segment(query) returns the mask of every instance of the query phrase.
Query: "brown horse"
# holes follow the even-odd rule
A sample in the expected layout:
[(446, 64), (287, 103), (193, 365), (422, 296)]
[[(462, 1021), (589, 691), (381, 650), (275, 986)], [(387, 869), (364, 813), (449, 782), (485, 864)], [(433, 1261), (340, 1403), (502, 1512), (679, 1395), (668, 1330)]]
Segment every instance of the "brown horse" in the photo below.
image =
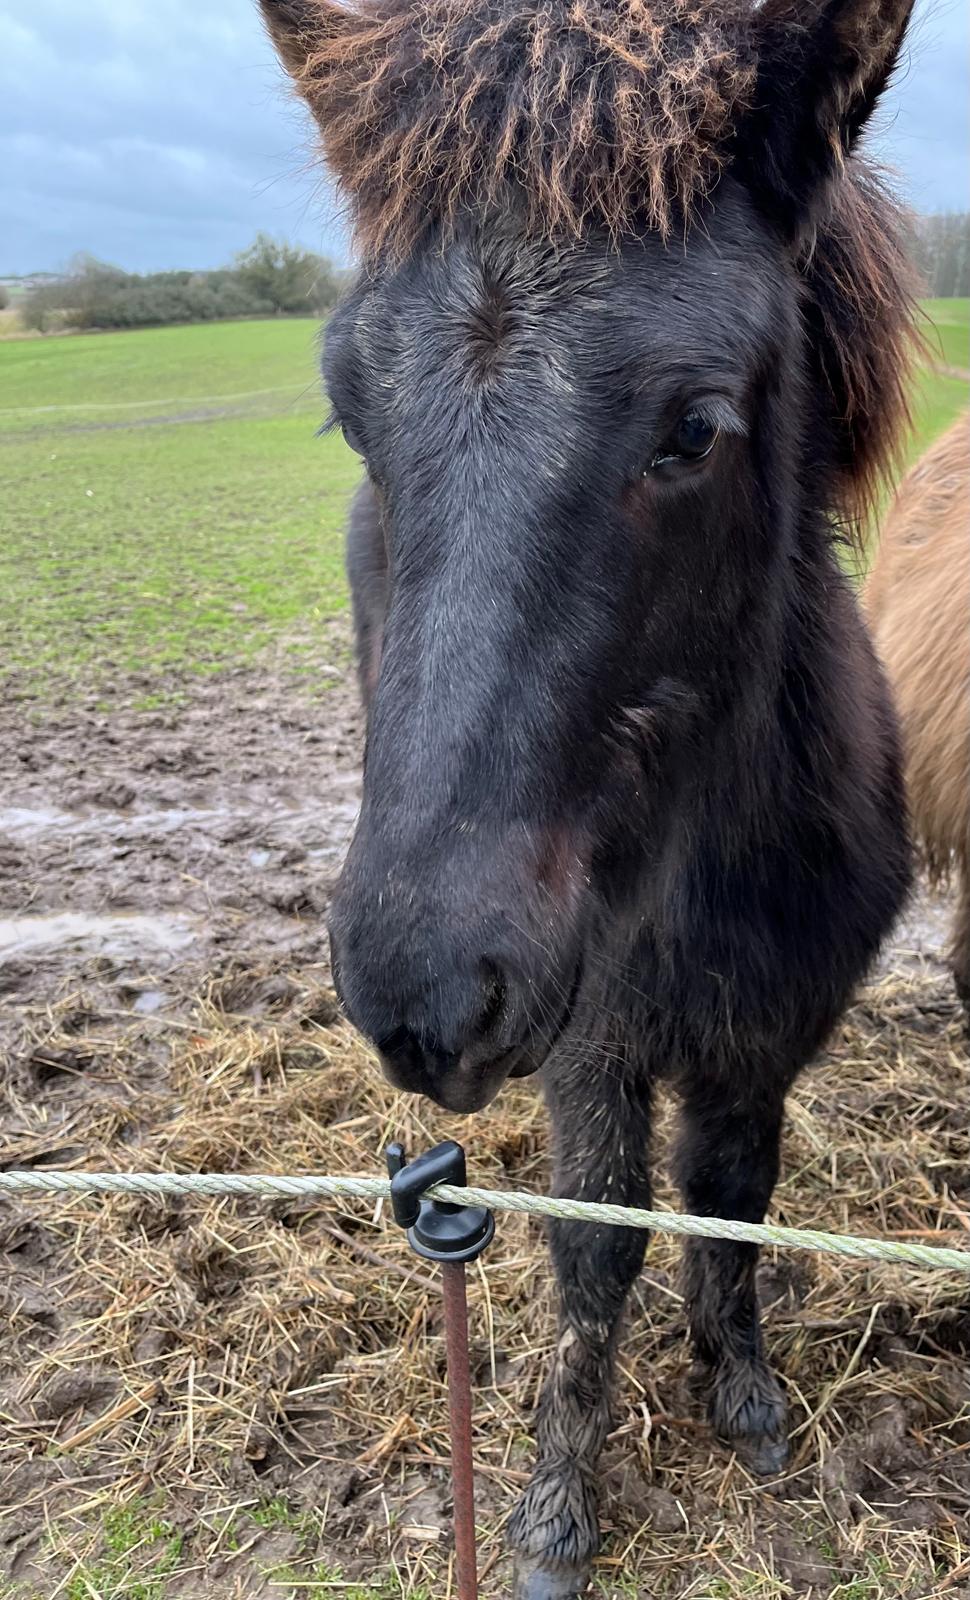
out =
[[(859, 139), (896, 60), (910, 5), (903, 0), (454, 0), (262, 0), (269, 28), (314, 117), (355, 222), (363, 269), (327, 330), (325, 372), (336, 423), (366, 464), (347, 547), (368, 726), (362, 814), (330, 913), (334, 977), (349, 1017), (376, 1043), (391, 1079), (457, 1112), (483, 1108), (508, 1077), (541, 1069), (556, 1142), (556, 1191), (580, 1198), (649, 1205), (652, 1090), (663, 1077), (683, 1104), (677, 1171), (689, 1211), (761, 1220), (777, 1177), (785, 1092), (826, 1039), (907, 893), (909, 854), (895, 726), (886, 687), (834, 547), (877, 484), (903, 416), (911, 306), (895, 207), (858, 154)], [(561, 1332), (539, 1414), (537, 1468), (511, 1522), (520, 1595), (547, 1600), (581, 1591), (597, 1544), (596, 1489), (619, 1321), (645, 1245), (638, 1231), (559, 1222), (549, 1231), (561, 1298)], [(785, 1397), (761, 1345), (754, 1247), (694, 1239), (686, 1251), (686, 1308), (714, 1429), (759, 1473), (775, 1473), (786, 1460)]]
[(883, 526), (877, 556), (864, 593), (865, 608), (878, 651), (893, 686), (902, 729), (907, 790), (915, 832), (931, 877), (942, 880), (954, 866), (957, 875), (958, 906), (952, 951), (954, 978), (964, 1004), (970, 1011), (970, 414), (967, 410), (904, 477)]

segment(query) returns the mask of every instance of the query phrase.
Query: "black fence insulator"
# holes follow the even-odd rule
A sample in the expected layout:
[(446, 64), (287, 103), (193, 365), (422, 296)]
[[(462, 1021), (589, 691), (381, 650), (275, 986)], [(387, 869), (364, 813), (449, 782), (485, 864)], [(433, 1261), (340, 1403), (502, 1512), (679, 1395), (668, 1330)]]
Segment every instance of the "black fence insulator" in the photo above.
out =
[(467, 1184), (465, 1153), (456, 1141), (445, 1141), (408, 1164), (402, 1144), (388, 1144), (385, 1154), (391, 1182), (391, 1199), (395, 1221), (406, 1230), (413, 1249), (425, 1259), (441, 1262), (465, 1262), (475, 1259), (488, 1244), (494, 1233), (494, 1217), (485, 1207), (456, 1205), (427, 1196), (426, 1191), (441, 1182), (463, 1187)]

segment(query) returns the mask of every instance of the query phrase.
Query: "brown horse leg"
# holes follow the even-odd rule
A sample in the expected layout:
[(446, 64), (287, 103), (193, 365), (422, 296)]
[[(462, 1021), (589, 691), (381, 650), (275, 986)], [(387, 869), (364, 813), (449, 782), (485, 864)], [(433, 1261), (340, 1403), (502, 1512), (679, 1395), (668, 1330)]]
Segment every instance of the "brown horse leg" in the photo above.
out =
[[(595, 1469), (610, 1423), (610, 1391), (618, 1326), (629, 1289), (642, 1265), (647, 1236), (643, 1230), (555, 1221), (549, 1235), (560, 1294), (559, 1340), (537, 1414), (538, 1457), (534, 1474), (513, 1514), (508, 1533), (517, 1554), (517, 1600), (566, 1600), (585, 1591), (591, 1560), (598, 1546)], [(554, 1067), (547, 1088), (558, 1145), (554, 1192), (558, 1196), (648, 1206), (649, 1089), (622, 1078), (622, 1066), (585, 1064), (573, 1070)]]
[(970, 1021), (970, 866), (959, 869), (956, 921), (954, 926), (951, 950), (951, 961), (956, 989)]
[[(765, 1477), (781, 1471), (788, 1457), (784, 1393), (764, 1357), (756, 1289), (757, 1246), (691, 1237), (685, 1251), (685, 1289), (692, 1345), (709, 1393), (709, 1417), (716, 1434), (730, 1444), (750, 1470)], [(685, 1101), (678, 1169), (687, 1212), (757, 1222), (763, 1219), (778, 1173), (783, 1096), (775, 1096), (762, 1079), (752, 1085), (751, 1099), (704, 1082), (690, 1085)]]

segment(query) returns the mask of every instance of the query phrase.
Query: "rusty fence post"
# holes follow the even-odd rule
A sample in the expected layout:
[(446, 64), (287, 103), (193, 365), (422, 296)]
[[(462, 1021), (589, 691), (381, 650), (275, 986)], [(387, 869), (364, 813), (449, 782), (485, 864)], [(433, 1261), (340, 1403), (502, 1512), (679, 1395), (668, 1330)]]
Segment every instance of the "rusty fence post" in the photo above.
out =
[(465, 1266), (485, 1249), (494, 1234), (494, 1217), (483, 1207), (454, 1205), (427, 1197), (426, 1190), (441, 1182), (464, 1187), (467, 1181), (464, 1151), (455, 1141), (446, 1141), (408, 1164), (401, 1144), (388, 1145), (386, 1155), (395, 1221), (407, 1230), (410, 1245), (421, 1257), (441, 1264), (446, 1347), (457, 1586), (457, 1600), (478, 1600), (471, 1409), (471, 1385), (468, 1341)]

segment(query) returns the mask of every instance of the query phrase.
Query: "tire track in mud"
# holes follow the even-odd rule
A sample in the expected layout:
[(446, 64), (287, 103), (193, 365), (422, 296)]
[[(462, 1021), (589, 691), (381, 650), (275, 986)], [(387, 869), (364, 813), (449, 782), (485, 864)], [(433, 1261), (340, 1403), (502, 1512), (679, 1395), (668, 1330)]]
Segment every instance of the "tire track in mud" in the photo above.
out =
[[(183, 395), (154, 397), (150, 399), (132, 401), (88, 402), (61, 403), (28, 407), (12, 407), (0, 408), (0, 417), (36, 416), (65, 413), (95, 411), (120, 411), (144, 409), (172, 405), (191, 405), (195, 406), (220, 405), (264, 397), (268, 395), (282, 393), (293, 393), (294, 385), (287, 384), (267, 388), (212, 395), (188, 396)], [(293, 397), (301, 399), (304, 390)]]

